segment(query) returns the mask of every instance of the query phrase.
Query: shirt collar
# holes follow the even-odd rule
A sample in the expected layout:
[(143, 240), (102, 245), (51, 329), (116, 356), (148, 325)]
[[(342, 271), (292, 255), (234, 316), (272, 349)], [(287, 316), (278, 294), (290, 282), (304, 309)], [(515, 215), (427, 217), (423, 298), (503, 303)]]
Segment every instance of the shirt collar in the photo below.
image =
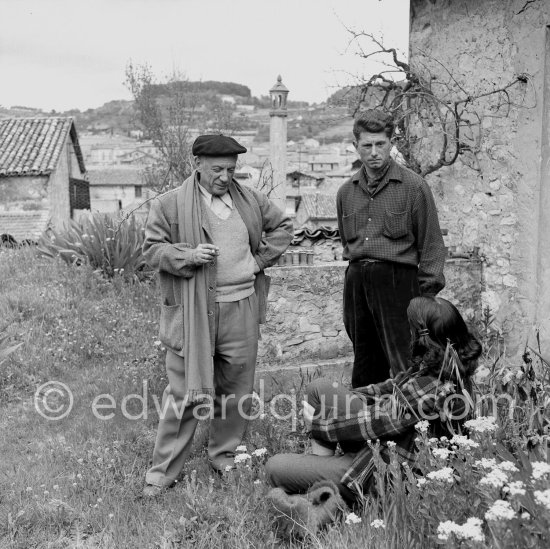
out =
[[(403, 179), (400, 166), (394, 159), (390, 159), (390, 164), (387, 172), (384, 177), (389, 181), (402, 182)], [(364, 166), (360, 166), (362, 167), (352, 176), (352, 183), (359, 183), (362, 179), (366, 186), (367, 182), (366, 173), (365, 175)]]
[[(199, 183), (199, 189), (203, 196), (206, 200), (208, 206), (211, 206), (214, 196), (209, 192)], [(221, 199), (224, 204), (230, 208), (233, 209), (233, 202), (229, 192), (224, 193), (226, 194), (220, 196), (216, 195), (217, 198)]]

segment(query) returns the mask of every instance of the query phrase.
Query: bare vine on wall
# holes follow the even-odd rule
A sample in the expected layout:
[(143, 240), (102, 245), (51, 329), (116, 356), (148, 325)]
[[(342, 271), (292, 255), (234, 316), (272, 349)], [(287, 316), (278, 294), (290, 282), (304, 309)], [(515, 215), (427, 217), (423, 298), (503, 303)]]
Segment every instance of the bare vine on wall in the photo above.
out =
[[(461, 157), (470, 168), (479, 170), (477, 156), (482, 150), (482, 130), (489, 118), (506, 118), (515, 108), (531, 108), (535, 106), (535, 101), (527, 96), (532, 95), (531, 77), (527, 74), (519, 74), (507, 82), (497, 84), (480, 78), (470, 89), (456, 77), (446, 65), (423, 51), (415, 51), (415, 66), (411, 65), (400, 58), (396, 49), (387, 47), (371, 33), (349, 30), (352, 42), (359, 48), (358, 54), (363, 58), (381, 63), (382, 69), (358, 85), (350, 96), (350, 105), (354, 115), (366, 108), (379, 108), (391, 114), (396, 122), (396, 146), (410, 168), (424, 176), (454, 163)], [(362, 48), (366, 40), (368, 47)]]

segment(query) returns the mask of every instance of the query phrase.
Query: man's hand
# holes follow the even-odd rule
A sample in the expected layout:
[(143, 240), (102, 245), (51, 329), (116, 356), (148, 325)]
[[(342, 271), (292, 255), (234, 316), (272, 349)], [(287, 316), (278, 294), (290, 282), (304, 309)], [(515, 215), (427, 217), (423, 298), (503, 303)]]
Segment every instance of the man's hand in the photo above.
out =
[(312, 428), (312, 422), (315, 416), (315, 411), (314, 407), (310, 405), (306, 400), (302, 401), (303, 409), (303, 417), (305, 430), (309, 432)]
[(206, 243), (206, 244), (200, 243), (192, 252), (192, 261), (197, 265), (203, 265), (212, 261), (213, 261), (216, 256), (219, 255), (219, 249), (216, 245)]

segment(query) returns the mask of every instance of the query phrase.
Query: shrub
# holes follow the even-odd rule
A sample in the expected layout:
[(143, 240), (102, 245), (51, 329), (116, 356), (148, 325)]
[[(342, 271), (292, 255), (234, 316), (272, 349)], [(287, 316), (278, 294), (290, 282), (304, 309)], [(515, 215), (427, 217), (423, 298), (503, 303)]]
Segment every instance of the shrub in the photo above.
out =
[(38, 249), (41, 254), (49, 258), (59, 257), (69, 264), (78, 264), (87, 263), (95, 270), (110, 278), (119, 275), (125, 278), (136, 277), (141, 278), (146, 271), (147, 266), (142, 253), (142, 246), (144, 238), (144, 227), (133, 217), (120, 221), (106, 215), (96, 214), (79, 222), (71, 221), (69, 226), (60, 231), (52, 230), (40, 239)]

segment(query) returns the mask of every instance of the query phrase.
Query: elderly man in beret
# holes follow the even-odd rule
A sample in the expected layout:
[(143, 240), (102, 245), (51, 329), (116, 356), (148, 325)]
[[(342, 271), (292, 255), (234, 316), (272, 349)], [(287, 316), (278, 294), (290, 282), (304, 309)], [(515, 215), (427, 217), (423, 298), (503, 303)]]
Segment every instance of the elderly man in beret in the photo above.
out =
[(158, 197), (152, 203), (146, 227), (143, 250), (147, 262), (159, 272), (161, 298), (160, 339), (167, 348), (166, 363), (168, 385), (164, 393), (152, 465), (146, 475), (145, 497), (155, 496), (175, 482), (190, 453), (193, 436), (206, 402), (213, 404), (208, 450), (210, 464), (219, 473), (233, 466), (235, 451), (245, 431), (254, 377), (260, 323), (264, 321), (268, 284), (264, 269), (276, 263), (294, 237), (291, 220), (261, 192), (241, 185), (233, 179), (238, 155), (247, 151), (235, 139), (222, 135), (201, 135), (192, 146), (196, 170), (181, 186)]

